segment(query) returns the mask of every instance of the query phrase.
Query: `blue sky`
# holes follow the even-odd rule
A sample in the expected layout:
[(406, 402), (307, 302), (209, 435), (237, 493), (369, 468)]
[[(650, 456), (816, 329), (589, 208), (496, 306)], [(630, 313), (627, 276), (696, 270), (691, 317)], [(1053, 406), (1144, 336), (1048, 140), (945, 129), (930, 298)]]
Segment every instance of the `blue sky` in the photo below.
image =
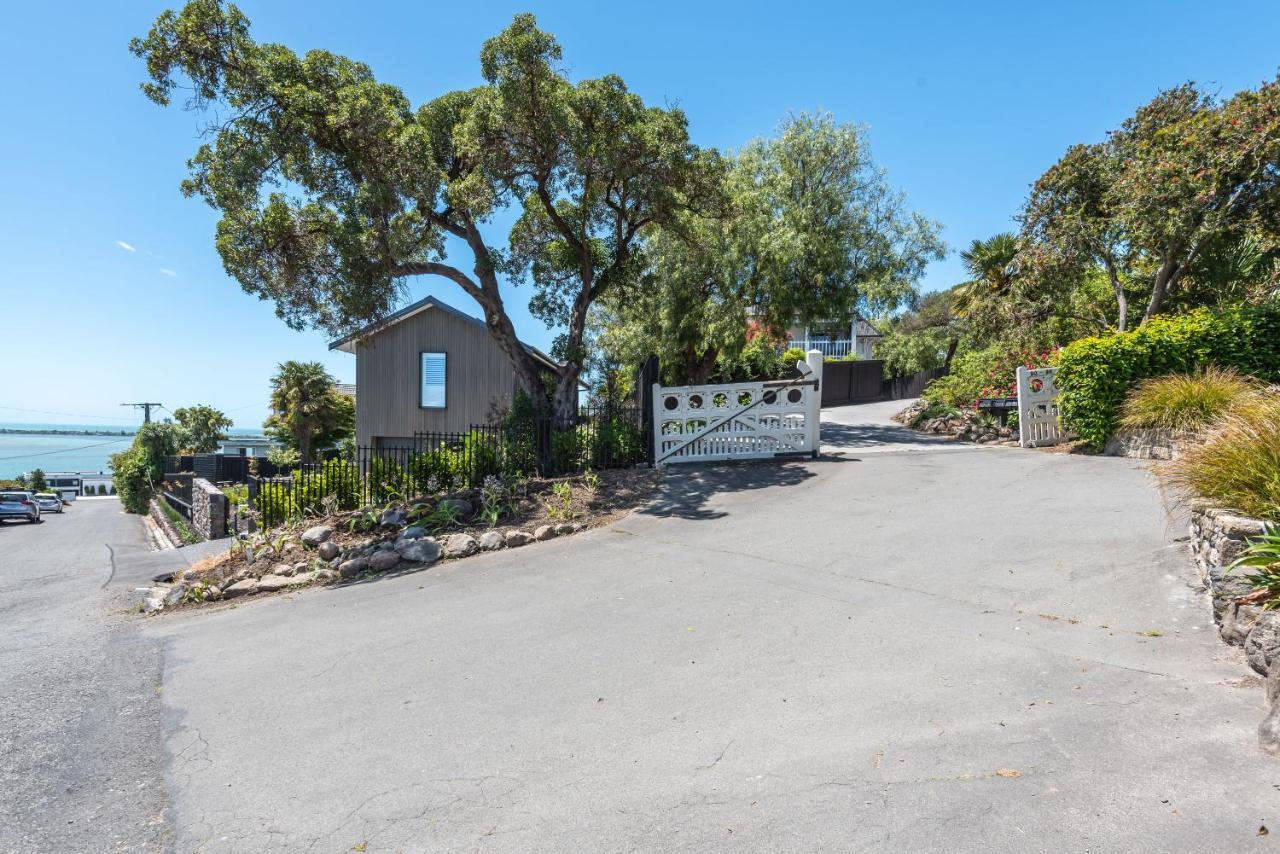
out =
[[(951, 256), (929, 268), (925, 289), (945, 288), (963, 278), (953, 249), (1009, 227), (1029, 184), (1072, 143), (1096, 140), (1159, 90), (1190, 78), (1228, 94), (1273, 76), (1280, 64), (1280, 5), (1274, 2), (990, 3), (602, 3), (274, 2), (245, 1), (256, 37), (303, 50), (319, 46), (368, 62), (382, 80), (402, 86), (414, 104), (477, 82), (479, 45), (526, 9), (560, 38), (574, 79), (616, 72), (651, 102), (678, 104), (688, 113), (694, 140), (706, 146), (733, 147), (771, 132), (789, 111), (826, 109), (843, 121), (867, 124), (874, 155), (915, 208), (943, 224)], [(137, 400), (218, 405), (244, 426), (257, 426), (265, 415), (268, 377), (283, 359), (319, 359), (343, 382), (354, 379), (354, 357), (328, 352), (323, 334), (293, 332), (275, 318), (272, 306), (245, 295), (223, 271), (213, 246), (214, 211), (177, 192), (197, 140), (197, 116), (152, 105), (137, 89), (144, 70), (125, 48), (130, 37), (144, 33), (163, 3), (10, 4), (5, 13), (7, 43), (0, 64), (0, 309), (8, 341), (32, 344), (44, 356), (20, 371), (8, 357), (0, 384), (0, 421), (130, 421), (135, 415), (117, 404)], [(511, 288), (506, 299), (521, 335), (546, 348), (554, 334), (527, 314), (528, 288)], [(415, 297), (431, 292), (473, 314), (476, 306), (448, 284), (422, 280), (410, 284)]]

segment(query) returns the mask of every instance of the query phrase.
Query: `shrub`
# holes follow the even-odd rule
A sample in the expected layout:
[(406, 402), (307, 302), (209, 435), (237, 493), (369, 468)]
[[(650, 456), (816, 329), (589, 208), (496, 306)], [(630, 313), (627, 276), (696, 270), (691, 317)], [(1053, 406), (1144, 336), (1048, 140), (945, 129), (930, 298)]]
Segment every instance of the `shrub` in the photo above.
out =
[(1043, 367), (1052, 363), (1056, 355), (1054, 349), (1036, 352), (1017, 345), (997, 343), (979, 350), (971, 350), (955, 357), (948, 374), (931, 382), (921, 396), (931, 404), (941, 404), (956, 407), (974, 407), (980, 397), (1008, 397), (1016, 395), (1016, 369), (1021, 366), (1030, 368)]
[(1268, 390), (1252, 394), (1244, 404), (1227, 411), (1205, 442), (1188, 449), (1167, 468), (1175, 481), (1201, 497), (1251, 516), (1270, 519), (1280, 518), (1280, 391)]
[(778, 357), (779, 367), (779, 376), (788, 377), (794, 375), (797, 361), (803, 362), (807, 362), (807, 353), (801, 348), (792, 346)]
[(1256, 387), (1256, 383), (1233, 369), (1210, 367), (1187, 374), (1178, 374), (1143, 380), (1129, 393), (1122, 409), (1121, 425), (1130, 428), (1159, 428), (1184, 431), (1196, 430), (1211, 423), (1243, 396)]
[(918, 427), (928, 421), (938, 418), (949, 418), (960, 414), (960, 410), (951, 404), (939, 402), (929, 402), (927, 406), (912, 419), (910, 427)]
[(776, 345), (766, 336), (758, 336), (750, 341), (736, 358), (722, 356), (718, 361), (716, 382), (738, 382), (771, 380), (778, 378), (781, 372), (781, 363), (776, 351)]
[(144, 456), (135, 447), (111, 456), (111, 464), (114, 485), (124, 510), (129, 513), (141, 514), (146, 512), (153, 494), (153, 481), (151, 477), (151, 470)]
[(288, 494), (286, 498), (289, 502), (288, 515), (326, 512), (325, 499), (331, 499), (335, 510), (352, 510), (360, 505), (362, 493), (360, 473), (356, 465), (341, 459), (334, 459), (304, 470), (293, 470), (292, 483), (286, 487)]
[(1204, 308), (1183, 315), (1156, 317), (1134, 331), (1081, 339), (1060, 351), (1056, 381), (1059, 391), (1058, 405), (1064, 426), (1092, 445), (1102, 446), (1116, 427), (1127, 392), (1142, 379), (1174, 373), (1186, 373), (1212, 364), (1271, 381), (1280, 379), (1280, 302), (1249, 306), (1234, 306), (1215, 312)]

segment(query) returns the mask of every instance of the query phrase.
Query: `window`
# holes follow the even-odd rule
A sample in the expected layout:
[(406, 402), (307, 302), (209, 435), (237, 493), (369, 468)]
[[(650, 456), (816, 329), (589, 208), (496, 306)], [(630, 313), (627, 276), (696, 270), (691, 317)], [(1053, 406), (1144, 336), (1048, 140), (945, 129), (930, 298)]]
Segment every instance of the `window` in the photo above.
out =
[(420, 379), (420, 408), (446, 408), (446, 353), (429, 353), (423, 352), (421, 356)]

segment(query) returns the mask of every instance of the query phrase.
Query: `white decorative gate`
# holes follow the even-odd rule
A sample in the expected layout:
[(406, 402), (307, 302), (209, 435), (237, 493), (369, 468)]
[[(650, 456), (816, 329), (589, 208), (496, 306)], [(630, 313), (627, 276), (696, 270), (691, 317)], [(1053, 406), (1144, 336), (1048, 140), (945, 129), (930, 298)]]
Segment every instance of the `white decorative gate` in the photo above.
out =
[(1065, 438), (1060, 428), (1056, 400), (1058, 393), (1054, 380), (1057, 368), (1044, 368), (1030, 369), (1019, 366), (1017, 374), (1018, 410), (1020, 444), (1024, 447), (1046, 446), (1060, 443)]
[(817, 455), (820, 439), (820, 424), (822, 356), (815, 350), (808, 354), (808, 374), (796, 380), (670, 387), (653, 384), (654, 436), (654, 461), (659, 467), (673, 463), (774, 457), (781, 455)]

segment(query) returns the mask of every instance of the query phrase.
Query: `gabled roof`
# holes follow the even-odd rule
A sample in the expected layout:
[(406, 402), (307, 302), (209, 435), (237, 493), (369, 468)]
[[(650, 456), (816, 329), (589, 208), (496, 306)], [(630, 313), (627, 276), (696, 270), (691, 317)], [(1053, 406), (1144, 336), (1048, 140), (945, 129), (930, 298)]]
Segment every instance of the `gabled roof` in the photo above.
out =
[[(353, 353), (358, 342), (422, 312), (432, 309), (438, 309), (488, 331), (484, 321), (467, 314), (432, 296), (428, 296), (422, 299), (329, 344), (329, 349)], [(562, 367), (547, 355), (533, 346), (520, 342), (522, 347), (536, 359), (554, 370)]]

